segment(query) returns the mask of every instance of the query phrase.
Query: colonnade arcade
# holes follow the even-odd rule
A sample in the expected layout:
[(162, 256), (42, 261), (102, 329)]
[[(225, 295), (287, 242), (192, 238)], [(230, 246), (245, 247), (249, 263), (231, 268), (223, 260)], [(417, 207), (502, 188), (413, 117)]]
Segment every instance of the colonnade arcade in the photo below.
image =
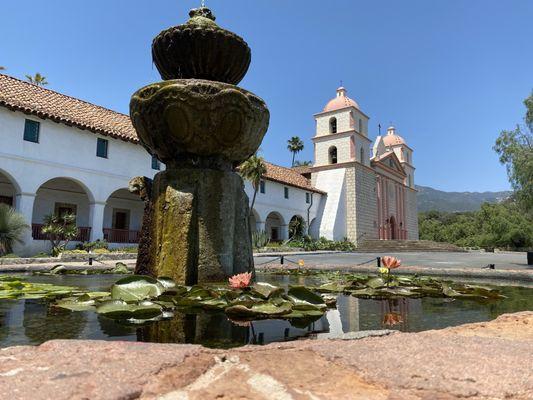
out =
[(110, 188), (103, 191), (100, 184), (97, 194), (81, 180), (74, 177), (55, 177), (45, 180), (40, 184), (24, 187), (10, 174), (4, 170), (0, 170), (0, 203), (8, 204), (24, 216), (31, 229), (24, 241), (46, 241), (47, 237), (43, 234), (41, 230), (45, 216), (51, 214), (72, 214), (76, 216), (76, 224), (78, 228), (78, 235), (74, 241), (84, 242), (106, 239), (109, 243), (132, 244), (137, 243), (142, 220), (143, 202), (125, 188)]
[(308, 231), (306, 226), (305, 219), (301, 215), (290, 212), (262, 210), (251, 209), (250, 218), (250, 226), (252, 233), (261, 232), (265, 232), (271, 241), (275, 242), (284, 241), (291, 237), (290, 226), (292, 221), (298, 220), (303, 228), (302, 233), (306, 234)]

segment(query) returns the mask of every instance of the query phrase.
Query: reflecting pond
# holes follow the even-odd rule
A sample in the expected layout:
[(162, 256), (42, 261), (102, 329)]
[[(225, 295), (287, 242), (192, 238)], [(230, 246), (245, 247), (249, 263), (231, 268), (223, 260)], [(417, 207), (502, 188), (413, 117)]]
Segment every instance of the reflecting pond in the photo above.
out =
[[(390, 300), (370, 300), (341, 295), (337, 299), (337, 308), (330, 310), (322, 317), (314, 322), (301, 325), (284, 320), (267, 320), (248, 322), (233, 322), (222, 312), (201, 312), (197, 314), (176, 314), (173, 319), (149, 324), (145, 326), (129, 325), (106, 318), (93, 312), (71, 312), (49, 307), (45, 300), (0, 300), (0, 347), (19, 345), (36, 345), (52, 339), (83, 339), (139, 341), (167, 343), (192, 343), (212, 347), (223, 348), (254, 344), (264, 344), (306, 337), (325, 337), (355, 331), (383, 329), (394, 329), (409, 332), (437, 329), (473, 322), (489, 321), (504, 313), (533, 310), (533, 288), (508, 287), (498, 287), (507, 298), (499, 301), (484, 304), (469, 300), (460, 300), (433, 298)], [(110, 286), (123, 276), (109, 275), (63, 275), (59, 276), (26, 276), (27, 281), (79, 287), (93, 291), (108, 290)], [(285, 287), (291, 284), (318, 284), (318, 278), (258, 274), (258, 280)]]

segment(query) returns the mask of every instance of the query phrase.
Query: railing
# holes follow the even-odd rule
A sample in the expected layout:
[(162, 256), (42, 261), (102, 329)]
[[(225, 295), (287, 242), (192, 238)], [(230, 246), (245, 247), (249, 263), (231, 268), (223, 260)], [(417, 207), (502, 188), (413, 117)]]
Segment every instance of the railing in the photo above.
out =
[[(91, 227), (77, 227), (78, 231), (76, 237), (70, 240), (73, 241), (86, 242), (90, 240)], [(32, 224), (32, 238), (35, 240), (49, 240), (49, 235), (42, 232), (43, 224)]]
[(139, 238), (140, 232), (131, 230), (114, 229), (104, 228), (103, 231), (104, 235), (104, 239), (109, 243), (129, 243), (134, 244), (139, 243)]

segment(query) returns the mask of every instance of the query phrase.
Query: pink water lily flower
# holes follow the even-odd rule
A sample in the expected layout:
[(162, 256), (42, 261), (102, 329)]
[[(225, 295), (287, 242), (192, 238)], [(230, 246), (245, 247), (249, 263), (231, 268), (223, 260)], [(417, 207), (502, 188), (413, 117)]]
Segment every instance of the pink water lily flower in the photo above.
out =
[(401, 265), (401, 260), (398, 259), (394, 257), (388, 256), (383, 256), (381, 260), (384, 267), (391, 269), (399, 268)]
[(229, 278), (229, 282), (230, 286), (231, 287), (235, 289), (240, 289), (249, 287), (252, 280), (252, 273), (243, 273), (235, 275), (233, 277)]

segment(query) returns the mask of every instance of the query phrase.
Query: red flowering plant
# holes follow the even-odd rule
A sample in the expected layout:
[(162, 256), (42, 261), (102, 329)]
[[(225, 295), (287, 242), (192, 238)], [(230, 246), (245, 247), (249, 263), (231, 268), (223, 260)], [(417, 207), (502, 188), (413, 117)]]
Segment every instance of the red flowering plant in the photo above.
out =
[(390, 271), (391, 269), (395, 269), (401, 267), (401, 260), (391, 256), (385, 256), (381, 258), (381, 262), (382, 266), (380, 267), (378, 271), (381, 275), (383, 279), (387, 282), (387, 286), (389, 284), (390, 280)]

